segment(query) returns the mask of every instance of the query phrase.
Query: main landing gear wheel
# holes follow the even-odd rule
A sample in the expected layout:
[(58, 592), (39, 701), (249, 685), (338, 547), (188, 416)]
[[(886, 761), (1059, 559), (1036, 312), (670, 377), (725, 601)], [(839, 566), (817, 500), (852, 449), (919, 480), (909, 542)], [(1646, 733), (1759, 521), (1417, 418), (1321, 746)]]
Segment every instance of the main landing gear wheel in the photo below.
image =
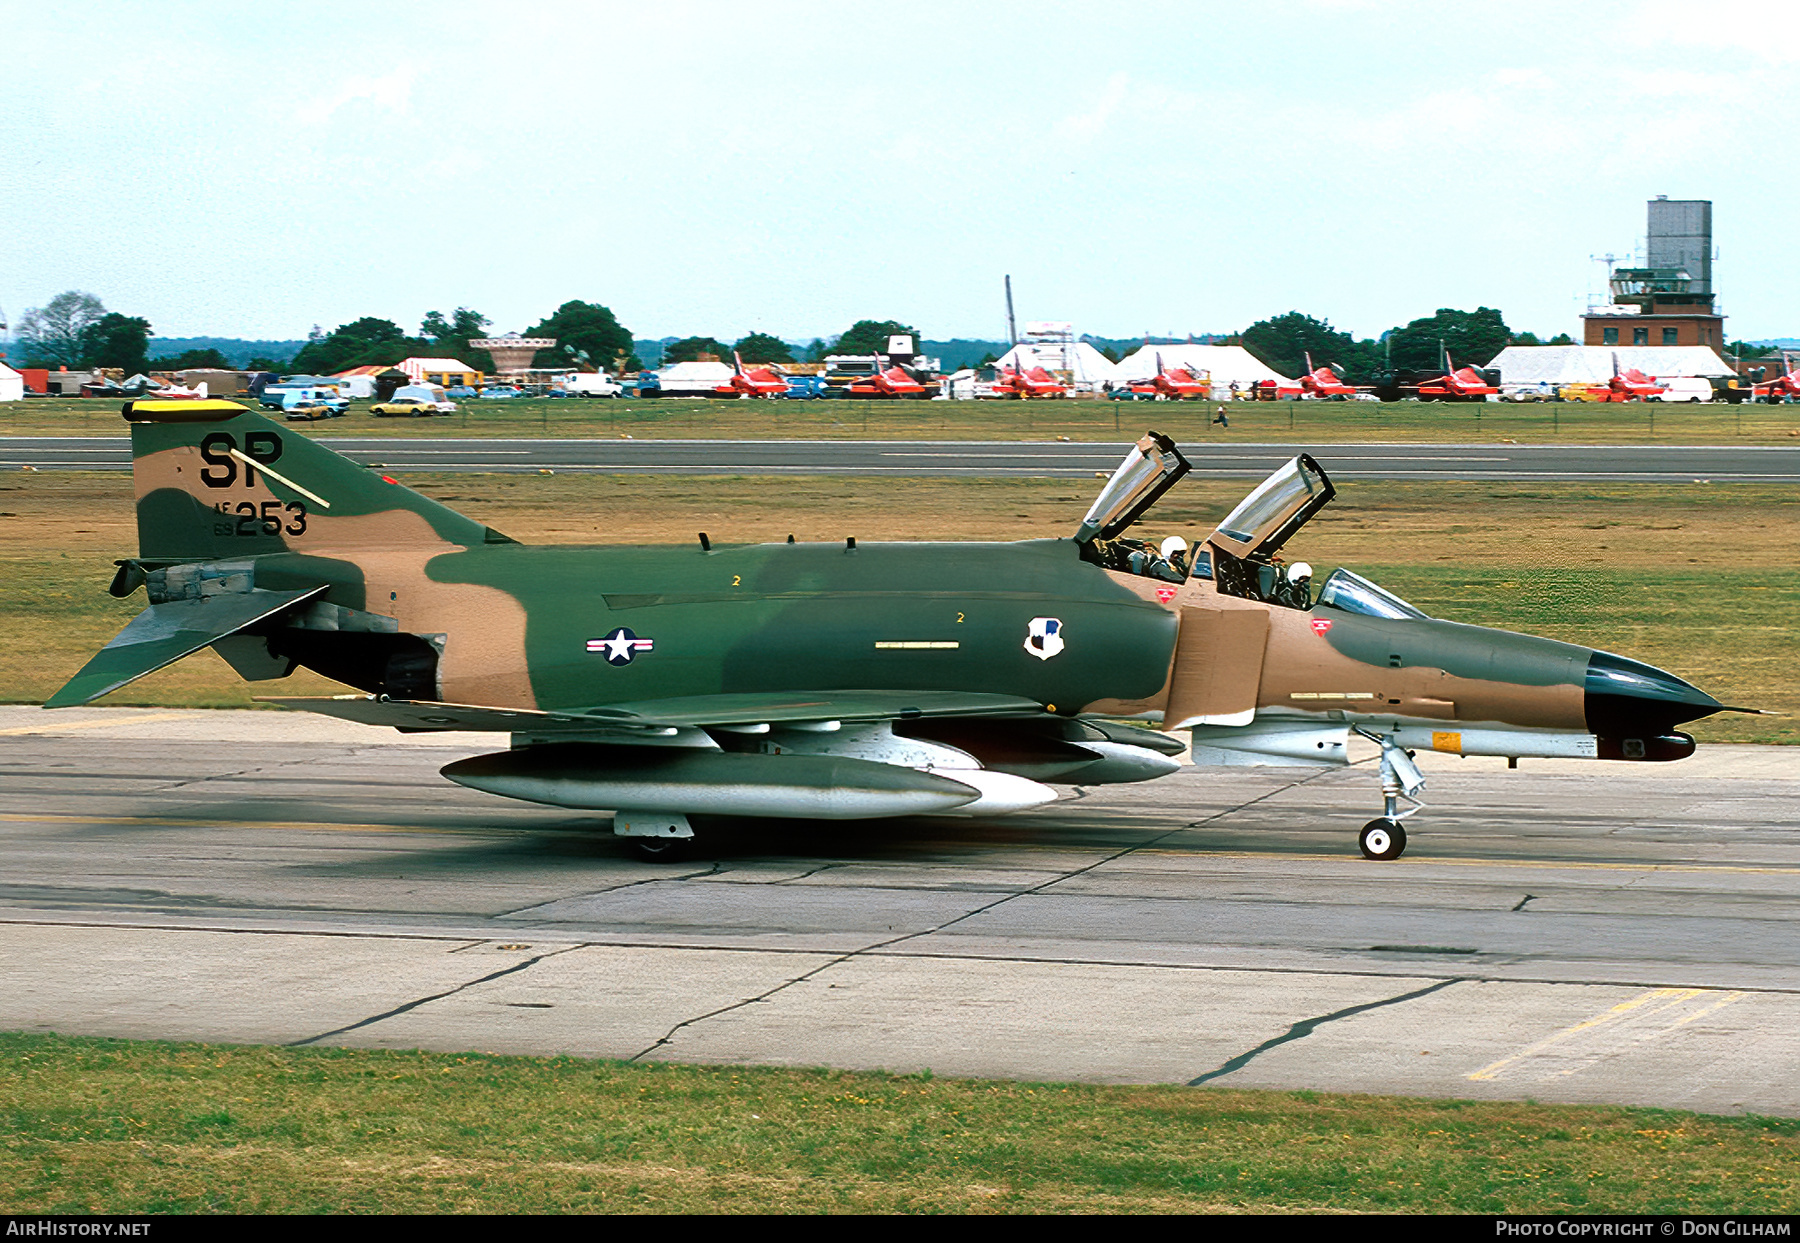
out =
[(631, 852), (640, 861), (655, 863), (675, 863), (684, 861), (689, 857), (694, 843), (692, 838), (667, 838), (633, 837), (628, 839)]
[(1359, 835), (1359, 846), (1365, 858), (1386, 861), (1398, 859), (1404, 851), (1407, 840), (1405, 830), (1397, 819), (1380, 818), (1366, 824)]

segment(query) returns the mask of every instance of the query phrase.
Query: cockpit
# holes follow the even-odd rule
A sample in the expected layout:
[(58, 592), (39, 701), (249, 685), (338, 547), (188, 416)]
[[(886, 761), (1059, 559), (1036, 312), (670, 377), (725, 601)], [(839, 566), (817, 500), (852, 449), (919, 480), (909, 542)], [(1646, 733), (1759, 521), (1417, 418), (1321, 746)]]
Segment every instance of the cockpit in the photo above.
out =
[[(1193, 577), (1213, 580), (1216, 592), (1303, 611), (1314, 607), (1312, 567), (1304, 562), (1285, 563), (1279, 551), (1335, 494), (1335, 487), (1311, 455), (1301, 454), (1281, 466), (1253, 490), (1197, 545), (1190, 547), (1185, 539), (1174, 535), (1155, 545), (1130, 531), (1161, 496), (1192, 468), (1169, 437), (1152, 431), (1141, 438), (1107, 482), (1075, 534), (1083, 558), (1110, 570), (1180, 584)], [(1427, 615), (1359, 574), (1339, 568), (1318, 588), (1317, 605), (1374, 617), (1423, 619)]]

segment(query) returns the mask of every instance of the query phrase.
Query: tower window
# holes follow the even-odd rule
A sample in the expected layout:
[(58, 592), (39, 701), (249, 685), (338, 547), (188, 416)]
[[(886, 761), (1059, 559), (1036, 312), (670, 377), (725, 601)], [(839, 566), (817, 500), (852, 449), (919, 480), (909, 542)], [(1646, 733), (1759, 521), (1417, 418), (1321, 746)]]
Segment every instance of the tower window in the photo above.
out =
[(1674, 346), (1678, 344), (1678, 329), (1671, 327), (1666, 327), (1662, 329), (1662, 345), (1667, 346)]
[(1647, 327), (1634, 327), (1632, 344), (1638, 346), (1647, 345), (1648, 341), (1649, 331)]
[(1603, 345), (1617, 345), (1619, 342), (1619, 329), (1616, 327), (1603, 327)]

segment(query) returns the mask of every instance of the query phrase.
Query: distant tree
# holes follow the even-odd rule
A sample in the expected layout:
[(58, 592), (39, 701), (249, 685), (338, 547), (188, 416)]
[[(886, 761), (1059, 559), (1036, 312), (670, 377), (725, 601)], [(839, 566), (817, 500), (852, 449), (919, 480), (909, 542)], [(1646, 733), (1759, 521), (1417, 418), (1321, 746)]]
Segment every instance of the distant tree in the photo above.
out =
[(156, 358), (149, 361), (149, 366), (159, 371), (173, 371), (194, 368), (206, 368), (227, 370), (234, 369), (228, 359), (216, 348), (189, 349), (177, 355)]
[(722, 360), (729, 359), (731, 348), (711, 337), (687, 337), (671, 343), (664, 348), (662, 357), (664, 365), (697, 360), (703, 354)]
[(1533, 333), (1527, 331), (1513, 334), (1508, 344), (1520, 346), (1538, 346), (1544, 343)]
[(1110, 345), (1102, 345), (1099, 349), (1099, 353), (1109, 361), (1115, 364), (1119, 363), (1122, 359), (1122, 355)]
[(100, 300), (92, 294), (78, 291), (68, 291), (55, 296), (43, 308), (30, 308), (22, 316), (17, 327), (17, 338), (24, 350), (25, 361), (28, 365), (77, 367), (81, 365), (86, 347), (85, 334), (107, 314)]
[(246, 369), (255, 372), (266, 372), (277, 373), (282, 372), (289, 364), (285, 361), (261, 356), (249, 358)]
[(766, 333), (752, 332), (738, 340), (733, 347), (744, 363), (791, 363), (795, 361), (791, 348), (778, 338)]
[(1760, 358), (1774, 354), (1776, 350), (1764, 343), (1741, 342), (1727, 342), (1722, 353), (1739, 358)]
[(633, 335), (618, 322), (609, 308), (575, 299), (564, 303), (551, 315), (521, 334), (528, 337), (552, 337), (559, 341), (558, 353), (577, 362), (584, 353), (597, 369), (614, 371), (627, 364), (633, 352)]
[(434, 355), (453, 357), (475, 370), (487, 371), (492, 363), (486, 352), (473, 349), (468, 341), (485, 337), (491, 322), (488, 318), (469, 308), (459, 306), (448, 319), (436, 310), (427, 313), (421, 325), (421, 336), (431, 340)]
[(1568, 333), (1560, 333), (1545, 342), (1546, 345), (1559, 346), (1563, 346), (1576, 344)]
[(812, 363), (822, 363), (827, 356), (834, 350), (837, 339), (835, 337), (828, 340), (823, 338), (815, 338), (804, 351), (804, 361)]
[(996, 364), (999, 360), (999, 356), (990, 351), (983, 355), (981, 359), (973, 365), (977, 368), (984, 368)]
[(374, 317), (363, 317), (315, 340), (309, 333), (309, 341), (290, 362), (289, 369), (292, 373), (326, 375), (361, 366), (390, 366), (409, 356), (424, 353), (431, 344), (421, 339), (408, 337), (398, 325), (391, 321)]
[(1511, 341), (1512, 333), (1507, 329), (1500, 311), (1480, 306), (1473, 312), (1442, 308), (1432, 317), (1418, 319), (1392, 331), (1389, 342), (1392, 365), (1398, 369), (1430, 369), (1441, 365), (1443, 352), (1447, 350), (1456, 366), (1485, 366)]
[(914, 338), (916, 348), (920, 347), (922, 338), (916, 328), (894, 321), (881, 321), (863, 320), (857, 322), (837, 339), (831, 352), (846, 355), (886, 353), (890, 335), (907, 334)]
[(1306, 361), (1309, 354), (1314, 367), (1339, 365), (1350, 383), (1368, 383), (1380, 357), (1379, 348), (1374, 341), (1358, 341), (1350, 334), (1332, 327), (1327, 320), (1317, 319), (1296, 310), (1252, 325), (1241, 335), (1241, 345), (1270, 367), (1283, 375), (1298, 376), (1307, 371)]
[(99, 368), (121, 368), (128, 375), (142, 373), (149, 368), (147, 353), (151, 324), (147, 319), (108, 312), (82, 333), (82, 360), (84, 365)]

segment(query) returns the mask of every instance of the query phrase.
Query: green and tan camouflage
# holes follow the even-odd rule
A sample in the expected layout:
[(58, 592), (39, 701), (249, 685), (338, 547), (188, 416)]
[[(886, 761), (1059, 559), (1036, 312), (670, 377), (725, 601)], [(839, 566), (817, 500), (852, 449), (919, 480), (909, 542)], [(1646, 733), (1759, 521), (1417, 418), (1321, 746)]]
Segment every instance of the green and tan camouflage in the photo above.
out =
[[(1176, 770), (1181, 752), (1204, 764), (1344, 764), (1352, 729), (1381, 744), (1385, 814), (1363, 830), (1363, 853), (1389, 859), (1404, 849), (1403, 810), (1423, 783), (1408, 751), (1658, 760), (1690, 754), (1693, 740), (1674, 727), (1724, 706), (1671, 674), (1617, 656), (1535, 637), (1435, 620), (1344, 569), (1314, 590), (1309, 569), (1277, 555), (1334, 491), (1322, 467), (1303, 454), (1266, 480), (1198, 547), (1152, 546), (1136, 537), (1147, 511), (1190, 467), (1172, 441), (1151, 432), (1131, 450), (1073, 536), (1008, 543), (943, 542), (612, 547), (524, 545), (230, 401), (130, 402), (139, 554), (120, 563), (114, 595), (146, 587), (150, 606), (45, 705), (83, 704), (203, 647), (213, 647), (247, 680), (274, 680), (305, 666), (362, 693), (269, 702), (402, 730), (506, 730), (513, 749), (447, 766), (445, 776), (476, 788), (551, 804), (616, 811), (615, 824), (647, 857), (668, 858), (691, 843), (691, 815), (793, 816), (845, 820), (905, 814), (986, 815), (1040, 805), (1057, 786), (1154, 779)], [(1191, 731), (1191, 748), (1152, 727)]]

